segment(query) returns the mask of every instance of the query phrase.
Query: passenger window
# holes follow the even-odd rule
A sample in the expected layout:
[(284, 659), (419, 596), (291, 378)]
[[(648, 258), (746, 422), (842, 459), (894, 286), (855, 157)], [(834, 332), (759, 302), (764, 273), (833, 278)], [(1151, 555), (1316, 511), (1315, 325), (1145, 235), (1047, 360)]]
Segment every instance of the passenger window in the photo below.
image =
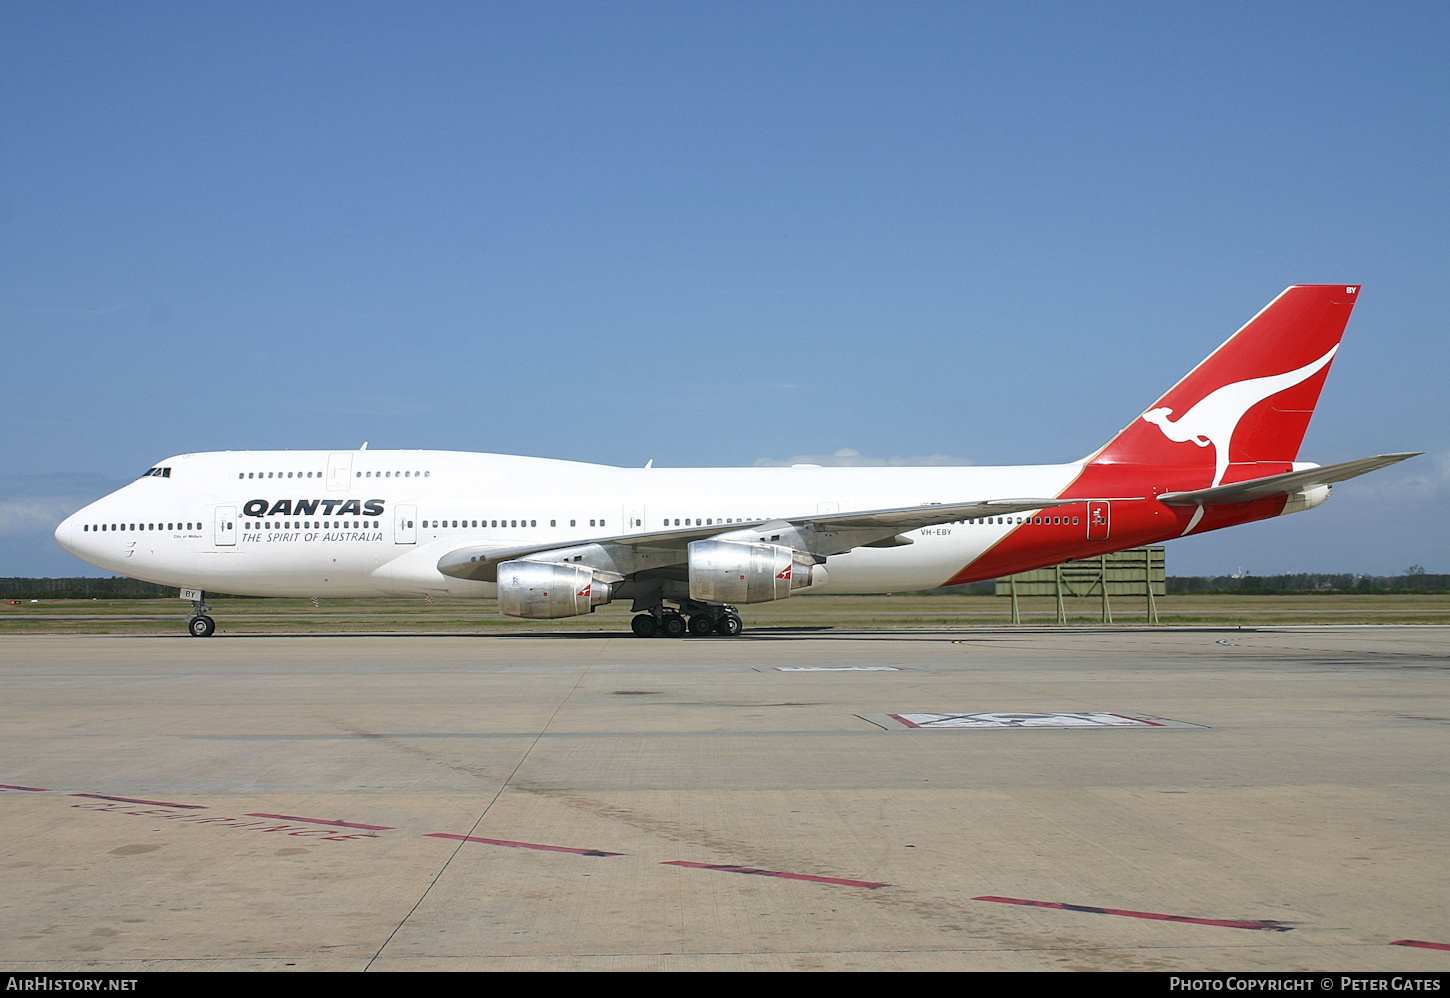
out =
[(535, 520), (530, 520), (528, 524), (532, 527), (536, 527), (537, 525), (537, 521)]
[(569, 523), (570, 527), (575, 527), (577, 522), (573, 519), (571, 519)]
[(599, 522), (599, 526), (602, 527), (606, 526), (605, 520), (601, 519)]
[(557, 524), (556, 520), (551, 519), (550, 522), (550, 527), (555, 527)]

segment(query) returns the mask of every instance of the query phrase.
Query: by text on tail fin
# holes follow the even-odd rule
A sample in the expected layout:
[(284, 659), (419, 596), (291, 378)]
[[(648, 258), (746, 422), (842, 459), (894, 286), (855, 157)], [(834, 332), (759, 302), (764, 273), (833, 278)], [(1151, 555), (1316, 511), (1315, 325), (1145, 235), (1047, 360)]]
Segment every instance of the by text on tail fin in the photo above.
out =
[(1294, 462), (1359, 291), (1359, 285), (1300, 285), (1285, 290), (1089, 460), (1094, 465), (1132, 464), (1204, 469), (1207, 487), (1266, 474), (1266, 466)]

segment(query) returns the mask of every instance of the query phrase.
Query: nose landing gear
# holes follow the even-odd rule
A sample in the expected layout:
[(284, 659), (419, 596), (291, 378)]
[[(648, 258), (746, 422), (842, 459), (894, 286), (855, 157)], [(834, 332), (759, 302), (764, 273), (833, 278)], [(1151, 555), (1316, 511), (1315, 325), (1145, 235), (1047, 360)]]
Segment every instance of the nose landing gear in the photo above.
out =
[(215, 633), (216, 623), (207, 613), (212, 607), (199, 598), (191, 600), (191, 609), (188, 615), (187, 626), (190, 635), (196, 637), (210, 637)]

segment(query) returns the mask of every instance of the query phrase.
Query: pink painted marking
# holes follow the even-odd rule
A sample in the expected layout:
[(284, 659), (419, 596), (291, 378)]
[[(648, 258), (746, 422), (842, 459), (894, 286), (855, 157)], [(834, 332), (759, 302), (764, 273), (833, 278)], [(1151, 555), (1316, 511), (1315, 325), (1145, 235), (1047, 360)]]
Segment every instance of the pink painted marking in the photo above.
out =
[(608, 852), (600, 850), (575, 848), (508, 840), (504, 840), (444, 833), (427, 833), (425, 837), (430, 837), (515, 848), (567, 853), (586, 856), (603, 857), (623, 855), (622, 853)]
[(685, 861), (667, 861), (661, 864), (696, 869), (701, 869), (762, 876), (836, 885), (853, 886), (874, 889), (891, 886), (891, 884), (775, 871), (732, 865), (709, 864)]
[(33, 792), (50, 792), (43, 788), (39, 788), (11, 785), (0, 784), (0, 790), (9, 790)]
[(888, 714), (887, 716), (910, 728), (920, 728), (921, 726), (897, 714)]
[(1292, 927), (1269, 921), (1229, 920), (1211, 919), (1147, 912), (995, 896), (972, 897), (973, 900), (1073, 911), (1105, 914), (1153, 920), (1245, 929), (1273, 931), (1290, 931)]
[(1450, 944), (1406, 939), (1392, 942), (1390, 945), (1404, 946), (1446, 951), (1450, 951)]
[(86, 793), (74, 793), (70, 796), (113, 801), (181, 809), (208, 809), (204, 805), (191, 805), (142, 799), (127, 798)]
[(338, 820), (317, 819), (295, 816), (265, 813), (247, 813), (246, 816), (288, 821), (367, 830), (373, 831), (386, 830), (393, 830), (391, 826), (375, 826), (367, 824), (354, 823)]

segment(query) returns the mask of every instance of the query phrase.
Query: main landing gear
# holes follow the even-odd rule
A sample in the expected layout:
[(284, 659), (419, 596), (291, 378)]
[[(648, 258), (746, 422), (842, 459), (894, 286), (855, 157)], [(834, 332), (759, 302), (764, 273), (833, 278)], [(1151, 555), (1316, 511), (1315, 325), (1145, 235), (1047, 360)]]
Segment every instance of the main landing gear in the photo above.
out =
[(715, 634), (730, 637), (739, 635), (743, 629), (743, 621), (733, 606), (722, 604), (708, 604), (691, 601), (681, 601), (681, 611), (661, 606), (655, 607), (634, 617), (631, 624), (632, 632), (639, 637), (681, 637), (688, 633), (695, 637), (705, 637)]
[(191, 600), (191, 608), (188, 618), (187, 625), (190, 635), (194, 637), (211, 637), (216, 631), (216, 622), (206, 613), (212, 608), (202, 600)]

